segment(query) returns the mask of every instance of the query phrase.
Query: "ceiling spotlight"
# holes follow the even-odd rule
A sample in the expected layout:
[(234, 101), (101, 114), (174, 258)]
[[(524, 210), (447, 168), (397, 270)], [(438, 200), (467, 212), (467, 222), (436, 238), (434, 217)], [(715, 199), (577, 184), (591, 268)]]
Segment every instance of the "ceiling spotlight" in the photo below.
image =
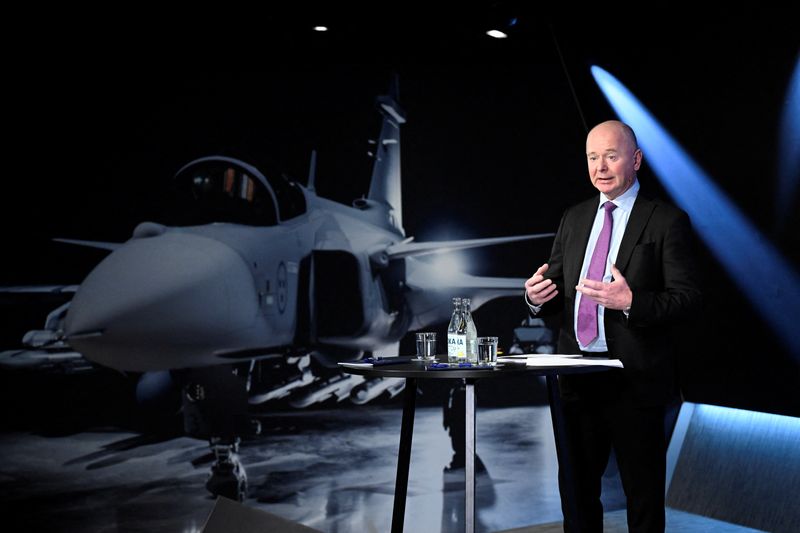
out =
[(318, 25), (313, 27), (314, 31), (321, 32), (325, 32), (328, 30), (328, 26)]
[(519, 19), (516, 14), (509, 11), (509, 6), (501, 2), (493, 4), (491, 11), (486, 18), (488, 22), (487, 26), (492, 29), (486, 31), (487, 36), (497, 39), (505, 39), (510, 37), (517, 30)]

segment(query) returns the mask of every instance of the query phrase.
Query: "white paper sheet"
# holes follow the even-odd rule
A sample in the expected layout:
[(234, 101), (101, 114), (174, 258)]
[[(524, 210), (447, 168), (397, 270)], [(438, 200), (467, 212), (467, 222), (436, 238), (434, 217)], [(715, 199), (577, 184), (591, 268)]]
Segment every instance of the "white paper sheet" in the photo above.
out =
[(524, 360), (525, 366), (542, 367), (563, 367), (586, 366), (605, 366), (617, 368), (623, 368), (622, 362), (618, 359), (612, 359), (585, 357), (569, 355), (541, 354), (524, 358), (514, 357), (498, 357), (498, 362), (503, 363), (521, 364)]
[(372, 368), (374, 364), (370, 363), (354, 363), (344, 362), (340, 362), (337, 364), (344, 367), (353, 368)]
[(514, 359), (543, 358), (553, 357), (570, 358), (579, 358), (583, 356), (580, 354), (560, 354), (532, 353), (530, 354), (519, 354), (504, 356), (499, 356), (503, 358)]

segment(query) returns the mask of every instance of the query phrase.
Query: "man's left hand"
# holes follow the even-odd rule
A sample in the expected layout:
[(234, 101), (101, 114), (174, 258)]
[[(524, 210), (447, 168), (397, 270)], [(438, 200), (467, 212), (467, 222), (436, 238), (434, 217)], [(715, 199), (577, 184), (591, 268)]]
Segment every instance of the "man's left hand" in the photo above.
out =
[(613, 281), (609, 283), (587, 279), (583, 279), (575, 289), (582, 294), (608, 309), (622, 310), (631, 306), (633, 295), (625, 279), (615, 265), (611, 265), (611, 270), (613, 277)]

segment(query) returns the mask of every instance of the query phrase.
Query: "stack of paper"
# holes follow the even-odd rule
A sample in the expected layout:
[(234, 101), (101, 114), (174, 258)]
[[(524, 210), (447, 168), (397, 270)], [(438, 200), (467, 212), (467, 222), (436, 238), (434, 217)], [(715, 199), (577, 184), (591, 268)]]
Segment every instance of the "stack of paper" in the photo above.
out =
[(623, 368), (622, 362), (618, 359), (612, 359), (588, 357), (582, 356), (578, 354), (523, 354), (503, 357), (498, 357), (497, 361), (500, 363), (523, 364), (527, 366), (544, 367), (561, 367), (584, 366), (605, 366), (619, 368)]
[(348, 362), (339, 362), (338, 365), (341, 366), (349, 368), (372, 368), (374, 364), (370, 363)]

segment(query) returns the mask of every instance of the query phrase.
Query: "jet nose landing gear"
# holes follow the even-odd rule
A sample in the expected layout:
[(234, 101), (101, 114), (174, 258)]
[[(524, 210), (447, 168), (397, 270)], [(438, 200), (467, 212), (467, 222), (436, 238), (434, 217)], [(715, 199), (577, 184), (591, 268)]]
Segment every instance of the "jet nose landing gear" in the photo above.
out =
[(247, 493), (247, 476), (238, 456), (240, 438), (236, 437), (233, 442), (225, 442), (217, 438), (211, 438), (210, 445), (215, 456), (215, 462), (211, 468), (211, 472), (205, 486), (207, 490), (215, 496), (223, 496), (235, 501), (243, 502)]

